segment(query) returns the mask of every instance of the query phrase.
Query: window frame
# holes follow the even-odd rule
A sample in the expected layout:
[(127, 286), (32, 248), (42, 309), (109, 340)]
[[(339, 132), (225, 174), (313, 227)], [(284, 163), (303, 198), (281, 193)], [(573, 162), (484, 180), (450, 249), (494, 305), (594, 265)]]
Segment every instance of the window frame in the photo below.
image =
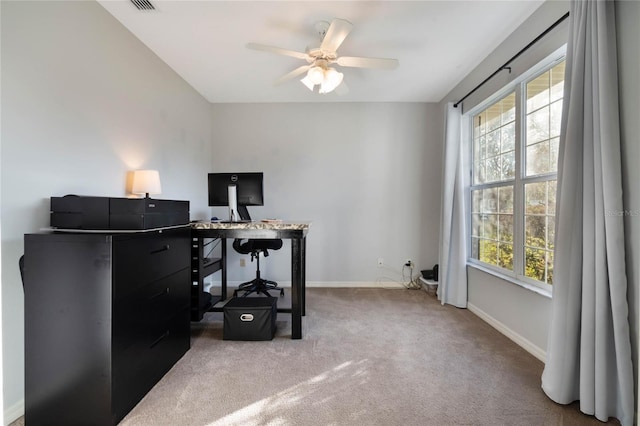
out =
[[(508, 281), (544, 295), (551, 296), (552, 290), (552, 285), (526, 276), (524, 268), (525, 256), (525, 185), (532, 183), (557, 180), (557, 171), (544, 173), (531, 176), (525, 176), (526, 155), (526, 96), (527, 84), (554, 67), (566, 59), (566, 44), (522, 74), (465, 113), (469, 118), (469, 126), (466, 151), (469, 159), (469, 184), (466, 191), (467, 206), (466, 217), (468, 233), (466, 237), (467, 249), (467, 265), (471, 266)], [(474, 122), (473, 117), (498, 102), (515, 93), (515, 176), (511, 179), (478, 184), (474, 184)], [(480, 260), (472, 257), (473, 237), (473, 191), (506, 186), (513, 186), (513, 271)]]

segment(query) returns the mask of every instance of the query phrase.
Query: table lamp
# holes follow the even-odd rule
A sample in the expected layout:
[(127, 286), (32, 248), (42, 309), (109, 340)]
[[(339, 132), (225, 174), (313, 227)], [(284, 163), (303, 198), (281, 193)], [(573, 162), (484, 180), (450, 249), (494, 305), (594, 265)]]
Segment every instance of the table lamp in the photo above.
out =
[(150, 194), (161, 194), (161, 185), (158, 170), (137, 170), (133, 172), (132, 185), (132, 194), (145, 194), (148, 199)]

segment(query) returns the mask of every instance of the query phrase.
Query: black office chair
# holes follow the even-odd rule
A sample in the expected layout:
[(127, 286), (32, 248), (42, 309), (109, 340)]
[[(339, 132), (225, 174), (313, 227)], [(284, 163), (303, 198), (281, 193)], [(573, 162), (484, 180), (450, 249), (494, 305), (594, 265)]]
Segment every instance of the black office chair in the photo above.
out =
[(237, 290), (234, 291), (234, 297), (237, 297), (239, 291), (244, 291), (243, 298), (253, 293), (262, 294), (271, 298), (270, 290), (280, 291), (280, 295), (284, 297), (284, 289), (277, 286), (276, 282), (262, 278), (260, 274), (260, 253), (263, 253), (266, 258), (269, 254), (268, 250), (277, 250), (281, 248), (283, 244), (282, 239), (235, 239), (233, 243), (233, 247), (238, 253), (251, 255), (251, 261), (256, 260), (256, 278), (250, 281), (240, 284)]
[[(276, 281), (266, 280), (260, 276), (260, 253), (263, 253), (266, 258), (269, 254), (268, 250), (278, 250), (282, 247), (283, 243), (281, 239), (235, 239), (232, 246), (238, 253), (251, 255), (251, 261), (256, 260), (256, 278), (250, 281), (240, 284), (237, 290), (234, 291), (234, 297), (237, 297), (239, 291), (244, 291), (243, 298), (253, 293), (262, 294), (271, 298), (270, 290), (280, 291), (280, 295), (284, 297), (284, 289), (278, 287)], [(241, 219), (250, 221), (251, 219), (247, 209), (245, 205), (238, 205), (238, 212)]]

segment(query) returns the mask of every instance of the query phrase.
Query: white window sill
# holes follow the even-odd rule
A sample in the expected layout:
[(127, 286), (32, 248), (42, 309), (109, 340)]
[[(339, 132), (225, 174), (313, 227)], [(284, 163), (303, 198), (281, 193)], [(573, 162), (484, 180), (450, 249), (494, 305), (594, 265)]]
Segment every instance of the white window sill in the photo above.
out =
[(471, 262), (467, 262), (467, 266), (481, 271), (494, 276), (500, 279), (504, 280), (540, 295), (547, 298), (552, 299), (552, 291), (545, 289), (539, 287), (522, 281), (516, 278), (499, 272), (490, 268)]

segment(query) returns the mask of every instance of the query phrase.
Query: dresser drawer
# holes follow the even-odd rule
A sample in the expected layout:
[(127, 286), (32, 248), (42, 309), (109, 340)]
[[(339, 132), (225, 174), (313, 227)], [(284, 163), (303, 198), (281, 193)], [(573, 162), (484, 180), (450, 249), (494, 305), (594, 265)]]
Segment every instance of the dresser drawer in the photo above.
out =
[(165, 325), (165, 329), (152, 336), (143, 344), (139, 342), (123, 351), (114, 352), (113, 367), (114, 410), (117, 419), (121, 419), (153, 386), (190, 348), (190, 320), (189, 309), (184, 309), (172, 317)]
[(119, 238), (114, 241), (113, 250), (114, 299), (122, 298), (133, 292), (139, 287), (162, 278), (184, 268), (190, 267), (190, 246), (189, 229), (179, 229), (160, 233), (146, 234), (132, 238)]
[(114, 345), (114, 350), (118, 351), (123, 350), (136, 343), (143, 347), (150, 344), (166, 327), (166, 323), (178, 312), (190, 306), (190, 271), (187, 267), (162, 279), (137, 288), (126, 296), (114, 301), (113, 327)]

